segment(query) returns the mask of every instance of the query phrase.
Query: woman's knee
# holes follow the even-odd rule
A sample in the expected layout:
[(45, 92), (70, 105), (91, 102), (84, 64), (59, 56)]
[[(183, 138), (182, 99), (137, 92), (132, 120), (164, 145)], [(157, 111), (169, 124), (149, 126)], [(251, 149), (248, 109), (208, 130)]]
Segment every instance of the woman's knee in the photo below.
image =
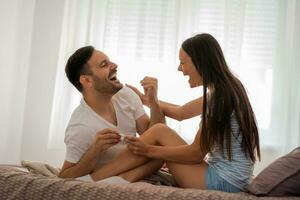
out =
[(175, 133), (175, 131), (171, 129), (171, 128), (166, 125), (162, 123), (158, 123), (154, 125), (148, 130), (153, 134), (156, 135), (158, 135), (160, 138), (162, 134)]
[(170, 129), (166, 124), (160, 123), (156, 123), (158, 124), (153, 124), (155, 125), (151, 126), (149, 130), (151, 129), (156, 131)]
[(158, 123), (152, 126), (146, 131), (142, 134), (141, 139), (142, 139), (147, 142), (152, 144), (156, 144), (157, 143), (159, 138), (161, 138), (162, 133), (167, 131), (167, 129), (171, 129), (166, 125), (161, 123)]

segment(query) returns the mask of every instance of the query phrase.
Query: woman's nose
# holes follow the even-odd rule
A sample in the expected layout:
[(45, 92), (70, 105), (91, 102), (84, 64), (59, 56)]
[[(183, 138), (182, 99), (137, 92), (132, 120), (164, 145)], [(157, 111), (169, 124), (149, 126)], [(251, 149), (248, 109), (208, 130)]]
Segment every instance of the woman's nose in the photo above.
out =
[(179, 65), (177, 69), (178, 71), (182, 71), (181, 65)]

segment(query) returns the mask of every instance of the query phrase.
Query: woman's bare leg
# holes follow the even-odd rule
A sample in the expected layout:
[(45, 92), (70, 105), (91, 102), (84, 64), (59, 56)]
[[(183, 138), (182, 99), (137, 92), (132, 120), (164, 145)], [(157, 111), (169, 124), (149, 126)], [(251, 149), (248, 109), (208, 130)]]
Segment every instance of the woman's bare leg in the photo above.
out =
[[(128, 148), (122, 151), (119, 155), (110, 162), (104, 166), (92, 173), (91, 177), (96, 181), (109, 177), (123, 173), (136, 168), (143, 165), (151, 159), (145, 157), (132, 154)], [(179, 136), (178, 136), (176, 132), (163, 124), (158, 124), (153, 126), (145, 132), (143, 134), (140, 138), (147, 144), (156, 145), (160, 144), (164, 146), (174, 146), (183, 145), (187, 143)]]
[(206, 189), (205, 177), (206, 171), (208, 164), (204, 161), (203, 161), (199, 164), (183, 164), (171, 162), (167, 162), (167, 165), (177, 184), (181, 187), (185, 188), (189, 188)]
[[(131, 182), (138, 180), (154, 172), (159, 169), (154, 160), (149, 162), (150, 159), (145, 157), (139, 156), (133, 154), (127, 149), (125, 149), (114, 159), (109, 163), (91, 174), (92, 178), (95, 180), (100, 180), (111, 176), (118, 175), (126, 179)], [(200, 164), (183, 164), (172, 162), (167, 162), (167, 165), (176, 181), (179, 186), (186, 188), (194, 188), (205, 189), (205, 176), (207, 165), (203, 160)], [(148, 144), (154, 145), (171, 146), (175, 146), (187, 144), (176, 132), (165, 125), (161, 124), (157, 124), (149, 129), (141, 136), (141, 140)]]
[(162, 166), (164, 162), (159, 160), (152, 160), (139, 167), (132, 169), (126, 172), (124, 172), (118, 175), (119, 176), (130, 182), (135, 182), (140, 180), (144, 178), (145, 177), (149, 176), (159, 170)]

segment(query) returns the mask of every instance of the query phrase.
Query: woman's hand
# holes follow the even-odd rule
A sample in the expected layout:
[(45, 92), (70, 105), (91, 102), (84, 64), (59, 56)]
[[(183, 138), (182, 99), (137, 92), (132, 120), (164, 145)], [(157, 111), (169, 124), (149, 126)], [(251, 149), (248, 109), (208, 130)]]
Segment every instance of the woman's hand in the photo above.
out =
[(144, 142), (139, 138), (131, 136), (126, 136), (125, 139), (125, 141), (127, 144), (128, 149), (134, 154), (136, 155), (145, 156), (147, 157), (149, 152), (149, 145)]

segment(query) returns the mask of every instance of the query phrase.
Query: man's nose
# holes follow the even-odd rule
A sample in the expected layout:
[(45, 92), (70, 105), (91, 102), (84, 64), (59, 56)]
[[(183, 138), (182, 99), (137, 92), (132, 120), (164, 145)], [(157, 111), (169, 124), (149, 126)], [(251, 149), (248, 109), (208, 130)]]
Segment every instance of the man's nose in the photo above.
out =
[(112, 62), (110, 62), (110, 68), (114, 70), (114, 69), (118, 69), (116, 68), (118, 67), (116, 63)]

